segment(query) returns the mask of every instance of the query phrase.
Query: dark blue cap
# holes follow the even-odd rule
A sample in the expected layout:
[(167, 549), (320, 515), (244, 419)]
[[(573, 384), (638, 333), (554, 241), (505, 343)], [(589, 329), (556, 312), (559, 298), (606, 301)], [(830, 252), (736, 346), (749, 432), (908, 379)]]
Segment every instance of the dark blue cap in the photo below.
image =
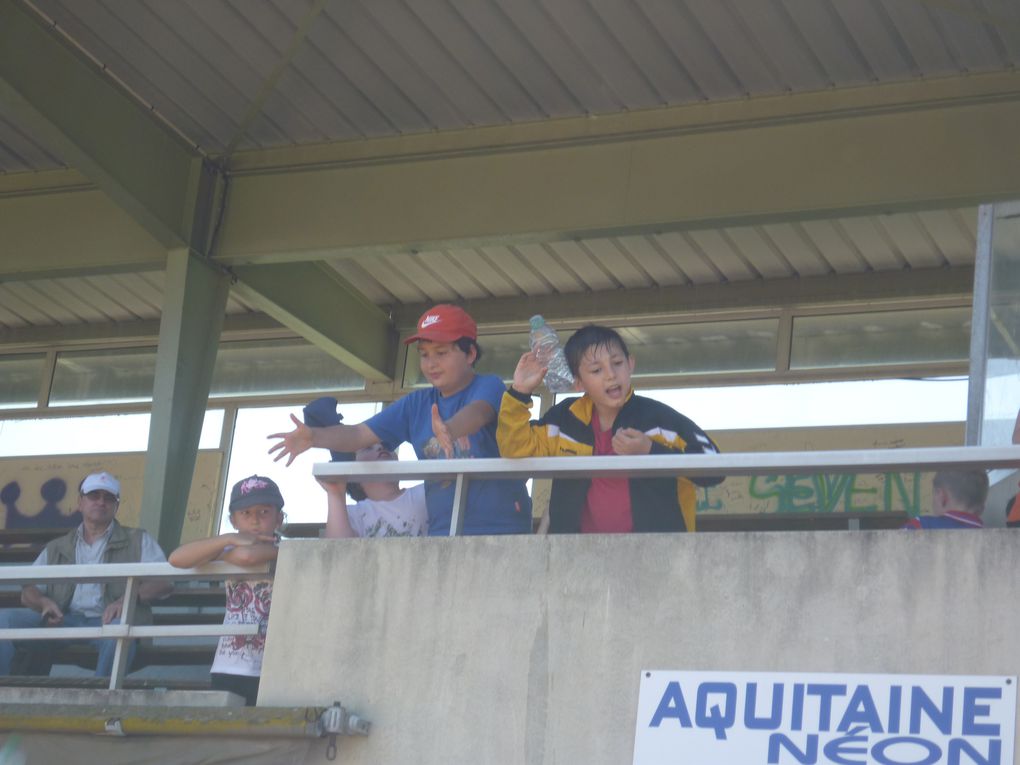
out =
[[(311, 427), (327, 427), (339, 424), (343, 418), (341, 414), (337, 412), (337, 400), (332, 397), (322, 397), (311, 402), (303, 408), (303, 415), (304, 423)], [(330, 450), (331, 457), (333, 462), (346, 461), (352, 461), (356, 458), (353, 452), (341, 452)]]

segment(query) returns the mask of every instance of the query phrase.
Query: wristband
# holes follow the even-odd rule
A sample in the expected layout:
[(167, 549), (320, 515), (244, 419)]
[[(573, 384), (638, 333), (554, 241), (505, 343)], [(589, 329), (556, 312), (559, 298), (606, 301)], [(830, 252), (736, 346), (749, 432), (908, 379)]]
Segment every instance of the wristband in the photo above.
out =
[(517, 390), (511, 385), (506, 391), (514, 398), (530, 406), (532, 395)]

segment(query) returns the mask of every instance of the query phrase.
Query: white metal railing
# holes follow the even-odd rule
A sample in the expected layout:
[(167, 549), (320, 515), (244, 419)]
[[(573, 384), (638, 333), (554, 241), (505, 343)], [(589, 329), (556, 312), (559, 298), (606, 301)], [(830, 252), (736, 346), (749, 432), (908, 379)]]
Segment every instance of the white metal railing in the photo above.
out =
[(450, 535), (458, 535), (462, 532), (468, 484), (470, 480), (493, 479), (623, 477), (688, 477), (789, 474), (894, 472), (906, 470), (973, 469), (1020, 468), (1020, 446), (984, 447), (961, 447), (949, 447), (797, 452), (575, 457), (537, 457), (514, 459), (464, 459), (393, 462), (335, 462), (314, 464), (313, 475), (323, 480), (455, 480), (456, 484)]
[(255, 634), (259, 626), (252, 624), (133, 625), (137, 602), (135, 595), (140, 580), (193, 581), (220, 581), (230, 578), (257, 576), (262, 577), (271, 576), (268, 564), (249, 568), (221, 562), (214, 562), (195, 568), (185, 569), (173, 567), (168, 563), (125, 563), (39, 566), (25, 565), (0, 567), (0, 583), (41, 584), (64, 582), (95, 583), (122, 581), (126, 583), (121, 623), (90, 627), (0, 628), (0, 640), (72, 640), (107, 638), (117, 640), (109, 688), (116, 689), (122, 687), (127, 668), (128, 641), (138, 638), (168, 637), (173, 638)]

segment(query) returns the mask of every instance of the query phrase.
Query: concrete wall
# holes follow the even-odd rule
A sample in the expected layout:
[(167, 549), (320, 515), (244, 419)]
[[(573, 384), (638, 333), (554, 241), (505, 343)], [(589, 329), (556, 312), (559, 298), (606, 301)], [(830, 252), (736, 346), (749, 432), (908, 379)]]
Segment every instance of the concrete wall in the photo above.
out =
[(1013, 606), (1020, 587), (1020, 534), (1008, 529), (972, 532), (841, 532), (306, 541), (284, 542), (277, 575), (259, 705), (343, 704), (374, 723), (370, 738), (341, 741), (340, 763), (630, 763), (641, 669), (966, 674), (1018, 674), (1020, 610)]

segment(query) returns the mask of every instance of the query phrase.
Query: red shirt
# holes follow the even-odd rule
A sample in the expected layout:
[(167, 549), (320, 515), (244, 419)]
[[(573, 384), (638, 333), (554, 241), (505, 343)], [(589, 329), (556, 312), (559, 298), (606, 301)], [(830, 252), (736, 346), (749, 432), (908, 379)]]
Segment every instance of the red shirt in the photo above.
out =
[[(580, 533), (630, 533), (633, 529), (633, 524), (629, 486), (629, 478), (592, 478), (581, 518)], [(602, 431), (597, 413), (592, 411), (592, 425), (594, 436), (593, 456), (616, 454), (612, 448), (612, 429)]]

